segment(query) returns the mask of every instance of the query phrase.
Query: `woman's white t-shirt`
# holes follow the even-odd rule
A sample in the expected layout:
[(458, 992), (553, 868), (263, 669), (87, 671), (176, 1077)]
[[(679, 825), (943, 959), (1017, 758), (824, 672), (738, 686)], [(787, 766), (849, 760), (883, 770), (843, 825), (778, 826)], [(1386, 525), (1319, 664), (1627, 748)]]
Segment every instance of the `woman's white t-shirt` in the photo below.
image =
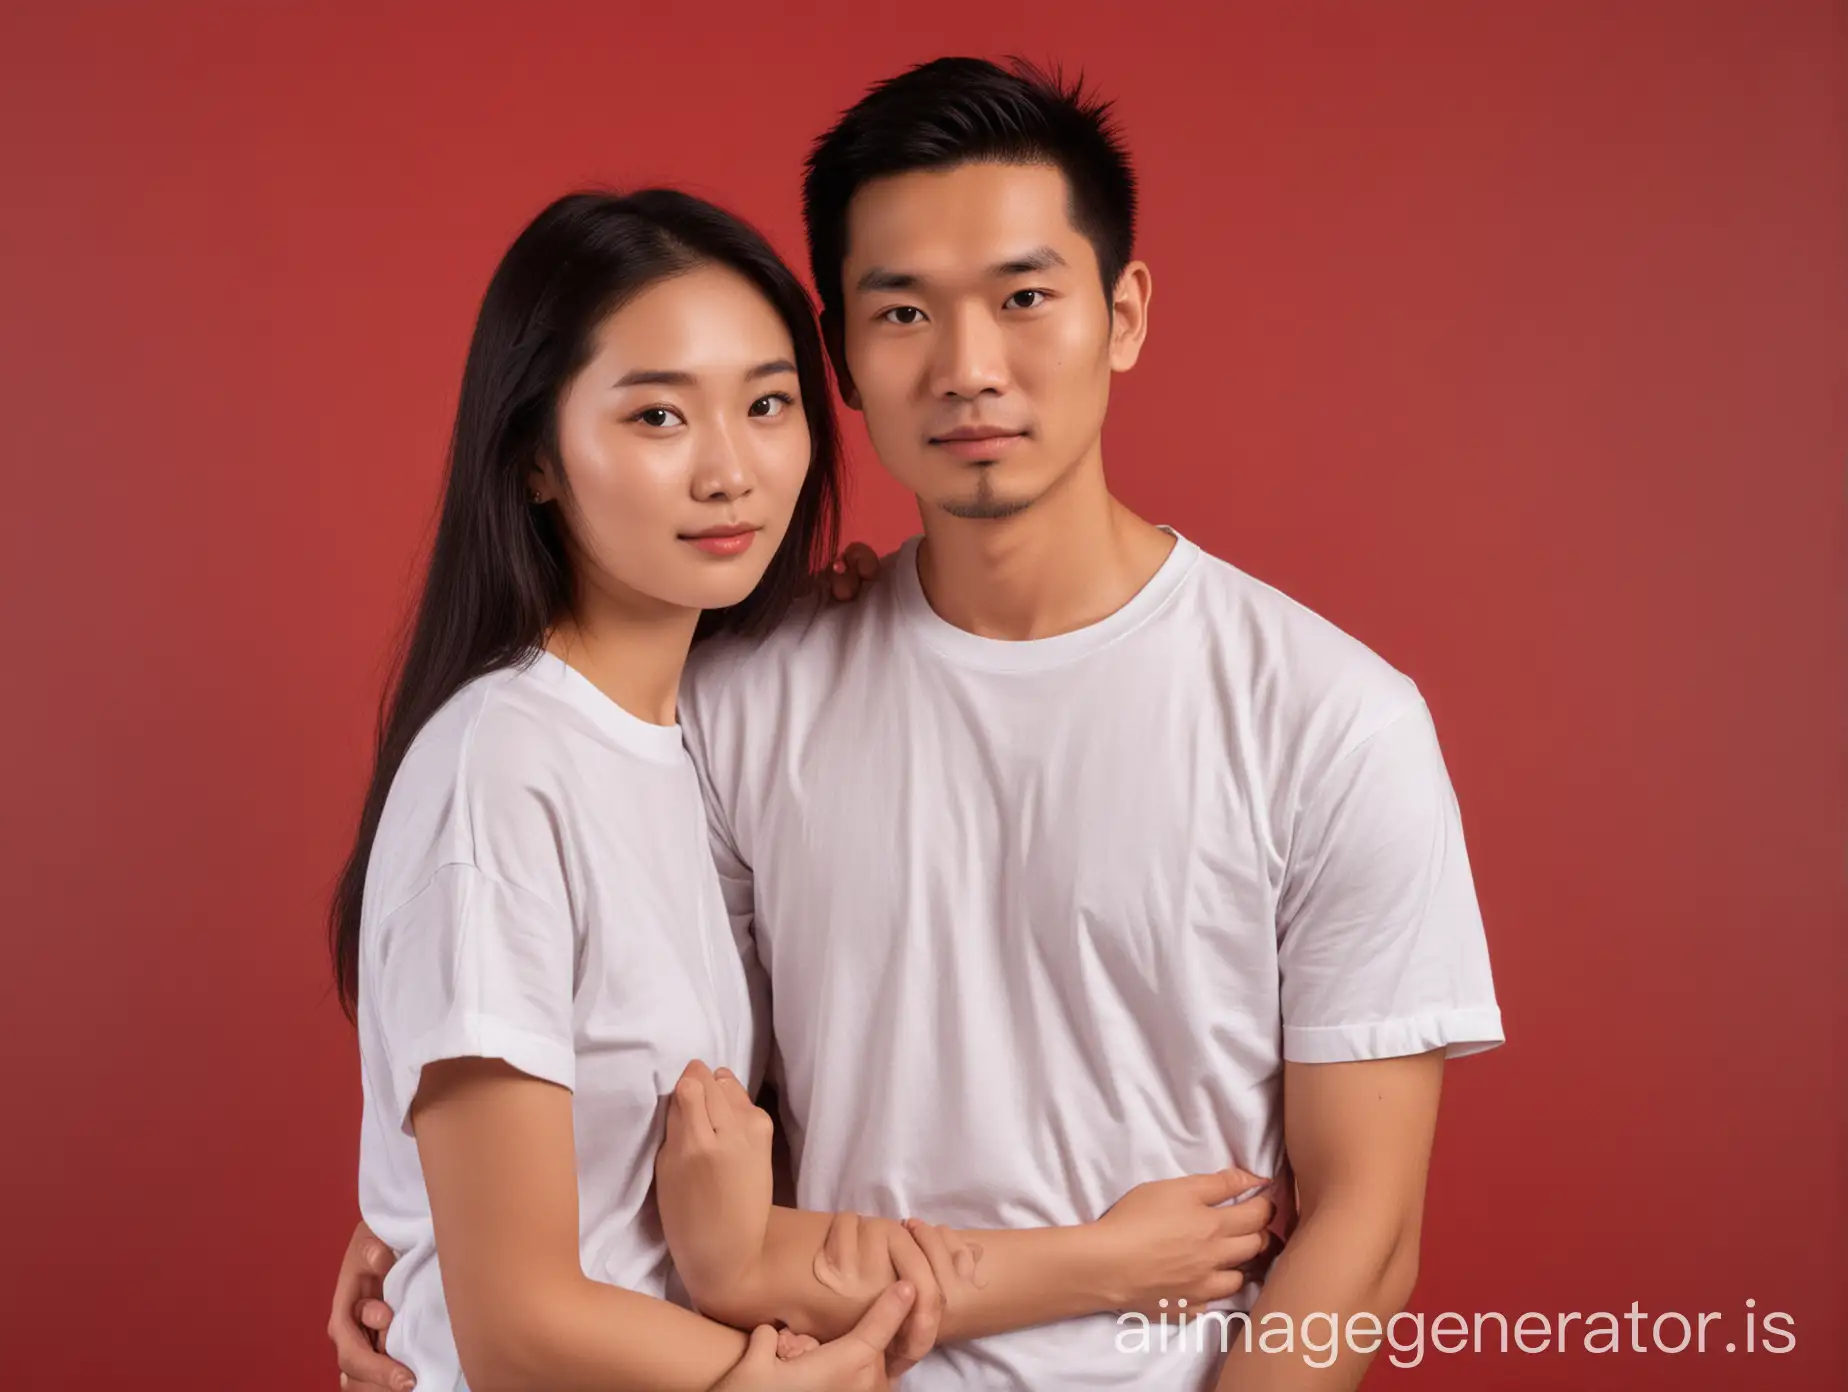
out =
[(427, 1194), (408, 1117), (424, 1065), (452, 1057), (491, 1057), (573, 1091), (582, 1268), (591, 1279), (668, 1297), (670, 1269), (650, 1186), (666, 1098), (690, 1058), (749, 1074), (753, 1047), (752, 1002), (712, 862), (702, 793), (677, 726), (653, 726), (627, 713), (558, 657), (542, 652), (531, 664), (497, 671), (468, 684), (440, 709), (416, 738), (390, 788), (369, 862), (361, 927), (359, 1025), (364, 1097), (359, 1186), (364, 1220), (399, 1255), (384, 1294), (396, 1313), (385, 1349), (430, 1388), (463, 1387), (443, 1294)]

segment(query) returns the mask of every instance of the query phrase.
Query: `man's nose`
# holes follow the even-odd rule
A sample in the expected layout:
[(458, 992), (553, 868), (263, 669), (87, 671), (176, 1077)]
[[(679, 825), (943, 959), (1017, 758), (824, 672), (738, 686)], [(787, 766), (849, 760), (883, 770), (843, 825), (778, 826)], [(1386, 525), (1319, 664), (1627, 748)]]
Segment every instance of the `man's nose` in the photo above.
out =
[(991, 315), (981, 310), (965, 310), (952, 316), (946, 333), (941, 336), (932, 383), (933, 394), (941, 398), (975, 398), (987, 393), (998, 394), (1006, 390), (1009, 384), (1004, 335)]

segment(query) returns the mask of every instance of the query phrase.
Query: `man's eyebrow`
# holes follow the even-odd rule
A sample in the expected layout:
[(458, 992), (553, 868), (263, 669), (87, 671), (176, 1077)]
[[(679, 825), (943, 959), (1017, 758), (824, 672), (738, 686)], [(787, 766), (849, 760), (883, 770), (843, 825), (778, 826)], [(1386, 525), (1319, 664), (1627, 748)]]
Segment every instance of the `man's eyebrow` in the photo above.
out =
[(1004, 278), (1068, 266), (1066, 261), (1051, 245), (1042, 245), (1022, 255), (989, 267), (988, 274), (995, 278)]
[[(1007, 278), (1067, 266), (1065, 258), (1051, 245), (1044, 245), (986, 268), (989, 278)], [(862, 275), (856, 283), (856, 293), (903, 291), (916, 288), (922, 278), (914, 273), (897, 271), (875, 266)]]
[[(625, 374), (612, 385), (616, 389), (635, 386), (662, 386), (690, 388), (697, 384), (694, 374), (677, 370), (636, 369)], [(787, 359), (774, 359), (759, 364), (746, 372), (746, 379), (753, 381), (767, 377), (797, 372), (796, 366)]]

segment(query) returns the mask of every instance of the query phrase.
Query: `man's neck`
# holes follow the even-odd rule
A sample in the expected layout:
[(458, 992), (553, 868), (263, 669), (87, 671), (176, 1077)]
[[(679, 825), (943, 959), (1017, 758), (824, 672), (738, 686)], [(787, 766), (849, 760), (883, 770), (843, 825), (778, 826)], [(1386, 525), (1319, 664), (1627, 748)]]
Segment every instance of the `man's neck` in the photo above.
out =
[(1099, 461), (1089, 461), (1024, 511), (1003, 519), (965, 519), (931, 508), (922, 509), (925, 538), (918, 550), (918, 576), (931, 609), (952, 625), (979, 636), (1018, 641), (1050, 637), (1096, 623), (1118, 610), (1149, 582), (1173, 548), (1174, 537), (1140, 518), (1109, 494)]

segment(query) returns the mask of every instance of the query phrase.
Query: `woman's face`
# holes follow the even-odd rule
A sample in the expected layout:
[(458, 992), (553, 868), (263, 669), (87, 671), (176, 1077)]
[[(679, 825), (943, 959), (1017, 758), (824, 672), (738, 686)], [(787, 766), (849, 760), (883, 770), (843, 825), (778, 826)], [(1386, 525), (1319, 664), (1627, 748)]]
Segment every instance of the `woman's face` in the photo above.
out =
[(792, 338), (770, 303), (742, 275), (708, 264), (653, 284), (607, 319), (596, 333), (593, 357), (568, 387), (558, 408), (558, 451), (569, 489), (561, 489), (550, 462), (533, 475), (533, 490), (562, 508), (579, 585), (630, 611), (718, 608), (738, 603), (756, 586), (784, 537), (810, 462), (810, 435), (802, 408)]

